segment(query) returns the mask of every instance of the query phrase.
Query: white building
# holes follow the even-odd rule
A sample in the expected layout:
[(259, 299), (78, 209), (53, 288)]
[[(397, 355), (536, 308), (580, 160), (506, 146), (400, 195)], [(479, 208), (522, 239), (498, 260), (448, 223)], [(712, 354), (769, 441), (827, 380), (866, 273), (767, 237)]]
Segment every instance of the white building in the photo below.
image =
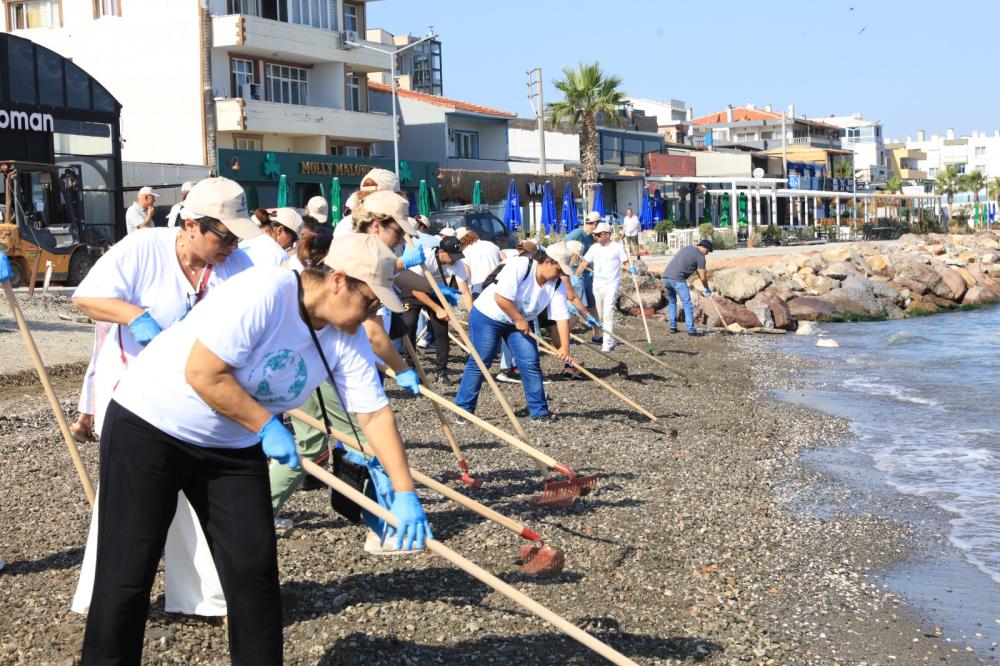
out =
[(855, 177), (873, 187), (884, 183), (891, 175), (889, 159), (885, 151), (881, 121), (867, 120), (858, 112), (845, 116), (832, 115), (814, 120), (840, 128), (841, 147), (854, 151), (854, 161)]
[(933, 179), (948, 166), (954, 165), (963, 173), (979, 170), (989, 179), (1000, 177), (1000, 130), (989, 134), (977, 130), (968, 135), (957, 137), (953, 129), (949, 129), (943, 134), (933, 134), (928, 138), (923, 130), (918, 131), (916, 141), (911, 137), (906, 137), (905, 148), (922, 151), (926, 157), (918, 162), (917, 168), (927, 172), (928, 179)]

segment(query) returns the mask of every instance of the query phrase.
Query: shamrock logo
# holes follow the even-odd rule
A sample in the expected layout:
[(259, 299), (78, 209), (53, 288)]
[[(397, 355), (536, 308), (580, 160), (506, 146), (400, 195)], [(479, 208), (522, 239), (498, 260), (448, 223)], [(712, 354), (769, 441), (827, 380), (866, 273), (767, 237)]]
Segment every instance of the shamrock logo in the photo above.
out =
[(401, 161), (399, 164), (399, 177), (401, 183), (408, 183), (412, 182), (413, 177), (413, 173), (411, 168), (407, 161)]
[(265, 156), (262, 166), (262, 171), (264, 176), (269, 178), (276, 179), (281, 175), (281, 167), (275, 154), (269, 151)]

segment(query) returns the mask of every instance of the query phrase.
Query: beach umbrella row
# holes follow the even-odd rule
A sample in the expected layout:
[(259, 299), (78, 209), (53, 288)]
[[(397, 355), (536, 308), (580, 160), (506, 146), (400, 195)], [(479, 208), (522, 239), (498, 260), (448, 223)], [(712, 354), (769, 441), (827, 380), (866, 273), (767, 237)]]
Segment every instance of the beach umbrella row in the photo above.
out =
[(541, 218), (541, 222), (547, 234), (551, 233), (553, 229), (558, 223), (553, 191), (551, 181), (545, 181), (543, 188)]
[(562, 212), (560, 220), (563, 231), (568, 233), (576, 229), (579, 224), (576, 204), (573, 195), (573, 191), (571, 183), (567, 182), (562, 203)]
[(513, 231), (521, 227), (522, 219), (520, 201), (515, 181), (512, 179), (509, 184), (504, 207), (504, 224), (509, 230)]

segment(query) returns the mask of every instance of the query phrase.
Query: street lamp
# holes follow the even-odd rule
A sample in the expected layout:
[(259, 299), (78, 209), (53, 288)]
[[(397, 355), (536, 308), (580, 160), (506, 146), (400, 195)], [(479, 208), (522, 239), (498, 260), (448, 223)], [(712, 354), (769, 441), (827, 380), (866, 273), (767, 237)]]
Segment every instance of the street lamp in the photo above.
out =
[(363, 48), (375, 51), (390, 56), (390, 78), (393, 132), (394, 170), (399, 177), (398, 134), (398, 124), (396, 107), (397, 103), (396, 93), (397, 89), (395, 77), (396, 73), (396, 56), (402, 52), (418, 45), (436, 38), (438, 36), (430, 28), (428, 34), (419, 40), (394, 50), (381, 49), (366, 43), (345, 41), (345, 45), (357, 48)]

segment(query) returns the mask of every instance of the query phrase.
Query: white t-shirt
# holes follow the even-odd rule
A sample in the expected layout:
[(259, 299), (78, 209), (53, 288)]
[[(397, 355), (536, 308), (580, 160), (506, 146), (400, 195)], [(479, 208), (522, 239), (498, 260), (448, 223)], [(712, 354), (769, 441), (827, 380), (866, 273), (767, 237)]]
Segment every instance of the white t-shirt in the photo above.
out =
[(486, 288), (474, 302), (474, 307), (484, 315), (496, 321), (510, 324), (514, 323), (496, 302), (494, 296), (497, 294), (514, 302), (525, 319), (530, 321), (549, 308), (549, 318), (555, 321), (570, 319), (564, 290), (560, 279), (549, 281), (539, 287), (536, 277), (537, 261), (531, 261), (530, 275), (525, 276), (528, 270), (529, 257), (516, 257), (507, 260), (497, 277), (497, 281)]
[[(258, 435), (211, 409), (185, 380), (185, 367), (196, 339), (232, 368), (237, 383), (270, 413), (279, 414), (301, 405), (328, 376), (307, 327), (300, 314), (295, 274), (289, 270), (254, 267), (212, 292), (201, 306), (183, 321), (154, 339), (125, 375), (113, 397), (119, 404), (169, 435), (189, 443), (210, 448), (244, 448), (256, 444)], [(316, 333), (333, 374), (336, 387), (350, 413), (372, 413), (388, 404), (372, 360), (372, 352), (363, 326), (352, 335), (328, 325)]]
[(470, 278), (469, 283), (474, 288), (481, 284), (495, 267), (501, 263), (500, 249), (493, 243), (480, 239), (463, 250), (465, 261)]
[(634, 215), (624, 217), (622, 224), (623, 234), (628, 237), (634, 237), (639, 235), (640, 229), (640, 219)]
[(620, 242), (609, 242), (606, 246), (596, 243), (589, 248), (583, 258), (590, 263), (594, 276), (594, 289), (613, 284), (620, 284), (622, 263), (629, 260)]
[(336, 239), (348, 234), (354, 233), (353, 228), (353, 222), (352, 215), (347, 215), (338, 222), (334, 228), (333, 237)]
[(439, 264), (437, 260), (437, 245), (425, 250), (425, 260), (424, 264), (411, 267), (408, 270), (412, 271), (419, 275), (424, 276), (423, 265), (427, 267), (434, 278), (440, 282), (443, 274), (445, 283), (453, 277), (460, 281), (468, 283), (469, 280), (464, 261), (460, 260), (454, 263), (441, 266), (439, 272)]
[[(162, 329), (167, 329), (184, 317), (196, 302), (197, 289), (187, 280), (177, 258), (175, 246), (178, 229), (154, 228), (142, 233), (129, 235), (111, 247), (95, 264), (73, 294), (74, 298), (116, 298), (146, 309)], [(107, 405), (126, 368), (144, 348), (134, 339), (127, 325), (114, 324), (107, 335), (96, 359), (94, 385), (96, 430), (100, 431)], [(223, 264), (212, 267), (203, 296), (207, 296), (225, 281), (252, 266), (249, 258), (241, 251), (235, 249)], [(197, 280), (200, 286), (205, 273), (200, 273)]]
[[(145, 222), (146, 215), (146, 211), (140, 206), (138, 202), (133, 202), (126, 212), (126, 224), (127, 234), (130, 234), (141, 229), (150, 228), (138, 226)], [(152, 219), (151, 224), (152, 227)]]
[(183, 205), (181, 201), (172, 206), (168, 214), (167, 227), (173, 227), (177, 226), (180, 219), (180, 212)]
[(288, 259), (288, 253), (272, 238), (267, 234), (263, 232), (259, 235), (240, 242), (239, 248), (245, 252), (255, 267), (282, 267)]

